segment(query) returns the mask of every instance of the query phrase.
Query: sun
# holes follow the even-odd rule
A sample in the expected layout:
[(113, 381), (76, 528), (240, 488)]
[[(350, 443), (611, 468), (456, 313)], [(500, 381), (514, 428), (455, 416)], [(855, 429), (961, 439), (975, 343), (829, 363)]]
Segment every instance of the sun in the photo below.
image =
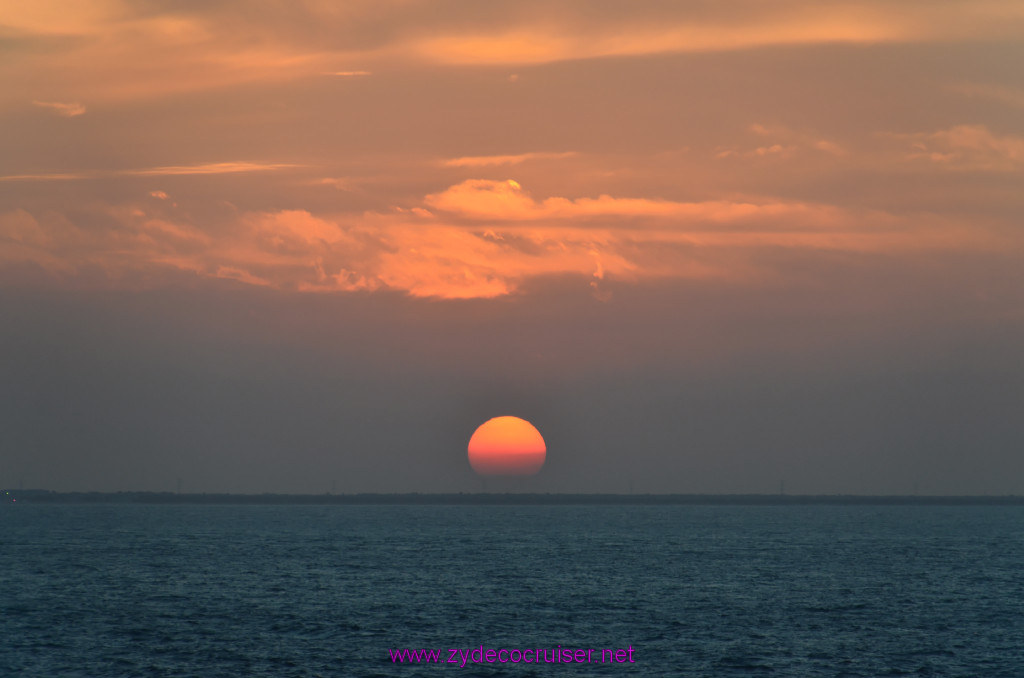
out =
[(546, 444), (539, 431), (529, 422), (516, 416), (500, 416), (491, 419), (479, 426), (473, 434), (468, 445), (468, 457), (470, 465), (477, 474), (489, 476), (501, 475), (512, 476), (524, 476), (537, 474), (546, 461)]

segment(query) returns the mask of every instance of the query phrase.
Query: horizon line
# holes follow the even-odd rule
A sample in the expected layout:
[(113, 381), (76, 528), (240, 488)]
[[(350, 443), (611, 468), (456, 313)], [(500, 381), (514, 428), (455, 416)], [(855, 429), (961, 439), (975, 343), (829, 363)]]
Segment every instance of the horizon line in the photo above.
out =
[(662, 505), (737, 504), (756, 505), (815, 504), (983, 504), (1024, 505), (1024, 496), (1015, 494), (955, 495), (838, 494), (692, 493), (610, 493), (588, 492), (567, 493), (511, 492), (398, 492), (318, 493), (239, 493), (223, 492), (181, 493), (170, 491), (58, 491), (42, 489), (0, 489), (6, 499), (28, 503), (104, 503), (179, 504), (361, 504), (395, 505), (438, 504), (565, 504)]

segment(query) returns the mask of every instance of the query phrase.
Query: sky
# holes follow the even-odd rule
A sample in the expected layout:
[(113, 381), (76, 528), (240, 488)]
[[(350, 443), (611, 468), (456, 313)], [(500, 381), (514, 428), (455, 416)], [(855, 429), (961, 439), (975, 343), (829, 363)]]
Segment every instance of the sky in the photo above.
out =
[[(0, 0), (0, 485), (73, 491), (295, 492), (638, 492), (860, 494), (1024, 494), (1024, 68), (1024, 5), (1016, 0), (694, 1), (250, 0)], [(546, 438), (548, 462), (533, 478), (483, 480), (469, 468), (465, 447), (478, 424), (499, 414), (528, 418)]]

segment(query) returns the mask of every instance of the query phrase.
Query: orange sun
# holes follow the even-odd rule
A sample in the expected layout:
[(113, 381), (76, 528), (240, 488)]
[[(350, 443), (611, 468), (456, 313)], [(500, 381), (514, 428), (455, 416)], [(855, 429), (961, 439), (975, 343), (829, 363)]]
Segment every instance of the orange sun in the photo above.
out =
[(471, 467), (480, 475), (532, 475), (538, 472), (545, 462), (546, 456), (546, 445), (540, 433), (529, 421), (513, 416), (500, 416), (489, 420), (478, 427), (470, 439), (468, 447), (468, 456)]

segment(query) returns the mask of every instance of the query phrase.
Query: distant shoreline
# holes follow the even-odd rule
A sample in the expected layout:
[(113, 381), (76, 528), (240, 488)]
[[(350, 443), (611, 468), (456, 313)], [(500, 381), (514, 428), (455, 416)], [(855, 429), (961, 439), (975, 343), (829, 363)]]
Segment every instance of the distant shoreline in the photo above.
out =
[(776, 506), (797, 505), (932, 505), (955, 506), (984, 505), (1024, 505), (1024, 496), (1013, 495), (997, 496), (839, 495), (725, 494), (596, 494), (500, 493), (427, 493), (293, 494), (174, 493), (170, 492), (57, 492), (45, 490), (8, 490), (2, 496), (2, 503), (49, 504), (102, 504), (275, 505), (619, 505), (726, 505)]

